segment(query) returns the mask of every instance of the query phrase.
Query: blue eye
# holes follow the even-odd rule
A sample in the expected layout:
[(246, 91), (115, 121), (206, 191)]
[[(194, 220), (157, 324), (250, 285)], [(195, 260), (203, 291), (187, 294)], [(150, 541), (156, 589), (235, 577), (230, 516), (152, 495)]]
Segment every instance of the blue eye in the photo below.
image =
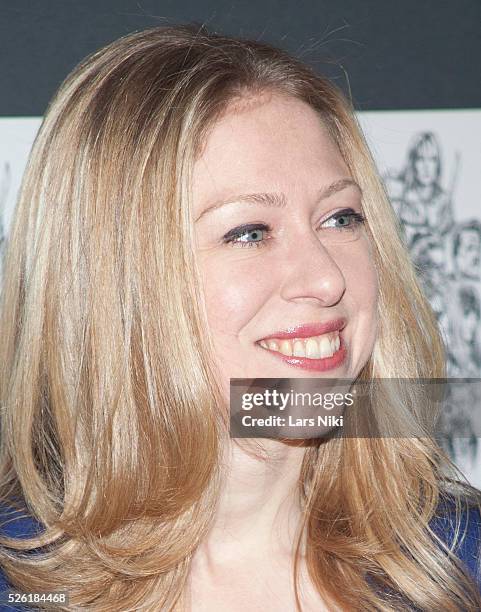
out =
[(365, 222), (365, 217), (361, 214), (356, 212), (352, 209), (344, 209), (335, 213), (321, 224), (320, 228), (326, 227), (341, 230), (347, 229), (348, 230), (353, 230)]
[[(265, 246), (270, 238), (269, 234), (272, 232), (272, 228), (265, 224), (258, 223), (254, 224), (247, 224), (234, 228), (225, 234), (222, 239), (223, 243), (241, 247), (256, 248)], [(347, 237), (366, 221), (364, 216), (350, 208), (338, 211), (321, 223), (318, 229), (332, 229), (342, 232), (342, 236)]]
[(240, 226), (229, 231), (223, 238), (223, 242), (244, 247), (256, 247), (264, 246), (267, 238), (267, 234), (272, 230), (267, 224), (248, 224), (246, 225)]

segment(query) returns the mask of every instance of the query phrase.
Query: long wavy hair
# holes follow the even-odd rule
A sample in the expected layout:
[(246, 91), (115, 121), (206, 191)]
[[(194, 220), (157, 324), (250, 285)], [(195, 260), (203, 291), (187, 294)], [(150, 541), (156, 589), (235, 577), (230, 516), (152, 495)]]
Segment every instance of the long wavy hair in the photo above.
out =
[[(188, 610), (188, 578), (191, 558), (211, 524), (221, 484), (220, 456), (229, 435), (224, 401), (218, 386), (196, 258), (191, 211), (191, 171), (211, 128), (230, 103), (248, 94), (267, 90), (298, 98), (311, 106), (329, 130), (363, 193), (363, 206), (379, 280), (379, 333), (371, 356), (359, 378), (443, 378), (445, 357), (437, 326), (397, 232), (397, 223), (350, 105), (333, 85), (285, 52), (265, 44), (221, 36), (194, 25), (155, 28), (129, 34), (87, 57), (66, 78), (48, 107), (28, 161), (8, 241), (0, 317), (0, 390), (1, 422), (0, 495), (4, 506), (32, 516), (42, 528), (30, 538), (0, 538), (0, 562), (11, 584), (23, 591), (68, 590), (71, 602), (61, 610)], [(442, 499), (454, 499), (459, 517), (463, 507), (480, 500), (458, 480), (456, 469), (432, 439), (433, 417), (424, 407), (422, 393), (405, 391), (400, 402), (393, 392), (372, 397), (372, 423), (386, 423), (398, 433), (404, 422), (418, 423), (422, 436), (333, 438), (306, 448), (298, 485), (304, 513), (293, 565), (297, 605), (300, 540), (305, 537), (305, 557), (313, 584), (326, 601), (345, 610), (403, 610), (410, 603), (422, 610), (456, 611), (481, 607), (476, 587), (428, 525)]]
[(423, 153), (427, 151), (434, 155), (436, 162), (436, 175), (433, 181), (434, 194), (437, 195), (442, 189), (440, 182), (440, 178), (443, 170), (441, 147), (437, 138), (433, 132), (422, 132), (417, 134), (412, 139), (408, 151), (406, 167), (403, 176), (406, 190), (416, 188), (419, 183), (416, 167), (416, 163)]

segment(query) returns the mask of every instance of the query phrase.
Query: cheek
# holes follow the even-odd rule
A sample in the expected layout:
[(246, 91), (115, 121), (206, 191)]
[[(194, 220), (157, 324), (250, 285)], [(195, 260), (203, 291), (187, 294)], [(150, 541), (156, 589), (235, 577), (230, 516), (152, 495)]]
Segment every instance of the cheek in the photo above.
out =
[(225, 261), (220, 258), (206, 258), (201, 263), (201, 272), (209, 324), (213, 335), (235, 337), (260, 309), (266, 298), (268, 291), (265, 281), (265, 275), (247, 261), (241, 261), (233, 262), (231, 258)]
[(371, 247), (366, 238), (363, 248), (359, 248), (355, 257), (350, 257), (343, 270), (346, 283), (345, 303), (349, 311), (348, 316), (355, 322), (353, 340), (358, 344), (357, 350), (362, 353), (361, 361), (371, 353), (377, 336), (378, 302), (379, 289), (378, 278)]
[(358, 244), (358, 249), (352, 251), (350, 256), (343, 265), (343, 272), (346, 282), (346, 297), (351, 297), (362, 311), (369, 312), (374, 315), (377, 310), (378, 288), (378, 279), (371, 245), (367, 238), (363, 238)]

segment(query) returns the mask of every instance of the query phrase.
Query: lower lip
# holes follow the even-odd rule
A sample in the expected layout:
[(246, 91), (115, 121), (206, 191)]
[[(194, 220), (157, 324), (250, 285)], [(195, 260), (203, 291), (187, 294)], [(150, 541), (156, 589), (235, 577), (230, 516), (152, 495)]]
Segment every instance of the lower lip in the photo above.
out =
[(281, 353), (267, 349), (261, 348), (291, 366), (305, 370), (321, 372), (334, 369), (340, 366), (346, 360), (347, 351), (340, 336), (340, 348), (331, 357), (315, 359), (301, 357), (287, 356)]

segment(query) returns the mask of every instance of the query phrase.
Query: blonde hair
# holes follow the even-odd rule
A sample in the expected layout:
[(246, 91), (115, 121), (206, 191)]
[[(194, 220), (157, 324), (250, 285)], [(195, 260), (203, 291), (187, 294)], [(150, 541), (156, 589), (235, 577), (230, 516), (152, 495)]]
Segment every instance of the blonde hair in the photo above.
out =
[[(436, 324), (396, 230), (396, 222), (349, 104), (331, 84), (282, 51), (261, 43), (224, 37), (194, 26), (160, 27), (129, 34), (87, 57), (65, 80), (49, 106), (36, 139), (23, 180), (7, 247), (0, 319), (1, 499), (30, 513), (45, 529), (31, 539), (0, 538), (0, 560), (10, 582), (22, 591), (68, 590), (71, 609), (108, 610), (170, 610), (182, 607), (192, 555), (208, 529), (219, 492), (219, 456), (228, 428), (213, 362), (199, 275), (195, 260), (190, 187), (192, 167), (213, 124), (231, 101), (268, 89), (302, 99), (319, 113), (364, 192), (363, 204), (379, 279), (379, 336), (360, 379), (443, 377), (444, 353)], [(402, 610), (402, 601), (371, 587), (366, 575), (424, 609), (460, 610), (481, 605), (474, 583), (462, 574), (453, 555), (434, 542), (428, 523), (448, 489), (456, 501), (458, 517), (468, 489), (442, 473), (455, 468), (429, 436), (336, 439), (306, 448), (299, 486), (305, 510), (306, 557), (312, 582), (327, 600), (348, 610)], [(419, 394), (396, 404), (385, 397), (374, 398), (373, 419), (394, 421), (398, 411), (428, 432), (433, 424), (421, 409)], [(293, 569), (297, 581), (298, 553)]]

